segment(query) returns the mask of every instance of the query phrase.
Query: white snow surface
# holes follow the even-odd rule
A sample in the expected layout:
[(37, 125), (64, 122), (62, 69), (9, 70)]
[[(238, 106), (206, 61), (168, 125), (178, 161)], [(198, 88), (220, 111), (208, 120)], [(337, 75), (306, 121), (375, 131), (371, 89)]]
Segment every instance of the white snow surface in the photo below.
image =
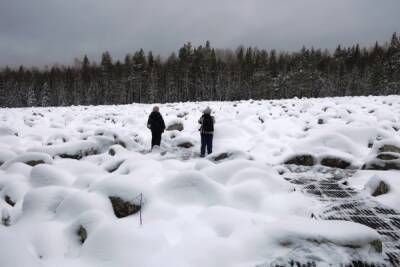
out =
[[(0, 225), (0, 267), (36, 266), (106, 267), (143, 266), (252, 266), (269, 261), (290, 249), (290, 245), (302, 242), (327, 242), (342, 246), (352, 245), (368, 251), (371, 242), (380, 238), (374, 230), (352, 222), (329, 222), (309, 218), (321, 205), (314, 199), (294, 190), (294, 186), (282, 178), (274, 168), (290, 156), (306, 153), (314, 155), (317, 159), (326, 156), (336, 156), (351, 162), (353, 167), (360, 167), (370, 154), (369, 144), (387, 139), (394, 143), (400, 143), (399, 135), (396, 129), (400, 128), (400, 96), (373, 97), (336, 98), (259, 101), (178, 103), (158, 105), (167, 125), (176, 122), (182, 123), (185, 130), (164, 132), (161, 148), (149, 152), (151, 135), (145, 124), (153, 105), (138, 104), (114, 106), (85, 106), (7, 109), (0, 109), (0, 206), (3, 224), (6, 219), (9, 226)], [(365, 185), (376, 173), (391, 185), (389, 195), (377, 197), (377, 200), (396, 209), (400, 208), (400, 193), (399, 172), (360, 171), (350, 182), (354, 186), (369, 193)], [(198, 157), (200, 141), (198, 119), (206, 106), (210, 106), (216, 119), (214, 142), (214, 154), (203, 159)], [(109, 197), (114, 196), (129, 201), (136, 201), (141, 193), (143, 197), (142, 213), (143, 225), (140, 225), (139, 213), (118, 219), (114, 214)], [(77, 234), (81, 225), (87, 232), (87, 238), (82, 245)], [(229, 158), (215, 162), (215, 156), (225, 152)], [(195, 145), (190, 148), (176, 147), (184, 141)], [(6, 202), (6, 198), (14, 202), (14, 207)]]

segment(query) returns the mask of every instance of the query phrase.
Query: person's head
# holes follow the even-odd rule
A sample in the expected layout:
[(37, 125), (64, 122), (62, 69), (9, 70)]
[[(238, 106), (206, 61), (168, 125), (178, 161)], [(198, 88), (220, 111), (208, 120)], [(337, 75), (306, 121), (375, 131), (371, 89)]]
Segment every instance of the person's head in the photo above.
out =
[(211, 114), (211, 110), (212, 111), (210, 107), (208, 105), (203, 112), (205, 114)]
[(159, 112), (159, 107), (158, 106), (154, 106), (153, 108), (153, 112)]

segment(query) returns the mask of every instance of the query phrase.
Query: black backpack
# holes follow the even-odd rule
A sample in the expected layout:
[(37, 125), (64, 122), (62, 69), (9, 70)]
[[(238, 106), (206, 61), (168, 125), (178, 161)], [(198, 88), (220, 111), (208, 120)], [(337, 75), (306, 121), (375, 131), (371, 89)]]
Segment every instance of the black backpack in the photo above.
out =
[(202, 128), (203, 132), (213, 132), (214, 130), (214, 124), (213, 119), (210, 114), (205, 114), (204, 116), (203, 114), (203, 119)]

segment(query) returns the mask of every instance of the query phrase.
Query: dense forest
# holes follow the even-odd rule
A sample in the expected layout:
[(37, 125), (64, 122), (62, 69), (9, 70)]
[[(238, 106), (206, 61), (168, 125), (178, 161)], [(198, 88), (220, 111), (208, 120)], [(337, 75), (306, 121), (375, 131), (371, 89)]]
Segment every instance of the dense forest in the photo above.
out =
[(123, 61), (114, 61), (108, 52), (103, 53), (99, 64), (90, 61), (86, 56), (71, 66), (54, 66), (41, 69), (20, 67), (15, 69), (5, 67), (0, 70), (0, 107), (86, 105), (167, 102), (214, 100), (265, 99), (300, 97), (315, 97), (400, 94), (400, 38), (394, 33), (388, 43), (381, 45), (377, 43), (373, 47), (362, 48), (357, 45), (346, 47), (339, 46), (333, 51), (303, 47), (299, 52), (282, 52), (261, 50), (254, 47), (240, 47), (234, 51), (227, 49), (214, 49), (208, 41), (204, 46), (194, 47), (188, 42), (175, 53), (164, 59), (142, 49), (132, 54), (128, 54)]

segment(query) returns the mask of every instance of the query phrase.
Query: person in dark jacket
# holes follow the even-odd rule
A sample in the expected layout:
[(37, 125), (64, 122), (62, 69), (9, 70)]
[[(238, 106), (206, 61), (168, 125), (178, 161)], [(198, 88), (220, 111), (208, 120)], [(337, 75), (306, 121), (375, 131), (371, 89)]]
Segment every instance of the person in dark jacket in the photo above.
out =
[(160, 146), (161, 140), (161, 136), (165, 129), (165, 124), (162, 116), (159, 111), (159, 107), (155, 106), (154, 108), (153, 106), (153, 110), (149, 116), (147, 124), (147, 127), (151, 130), (152, 134), (152, 142), (151, 147), (152, 149), (155, 145)]
[(200, 121), (198, 121), (201, 126), (199, 130), (201, 135), (201, 152), (200, 156), (203, 157), (205, 156), (205, 151), (207, 147), (207, 153), (210, 154), (212, 153), (213, 140), (214, 126), (215, 122), (215, 118), (211, 115), (211, 111), (210, 107), (207, 107), (203, 112), (203, 114), (199, 120)]

